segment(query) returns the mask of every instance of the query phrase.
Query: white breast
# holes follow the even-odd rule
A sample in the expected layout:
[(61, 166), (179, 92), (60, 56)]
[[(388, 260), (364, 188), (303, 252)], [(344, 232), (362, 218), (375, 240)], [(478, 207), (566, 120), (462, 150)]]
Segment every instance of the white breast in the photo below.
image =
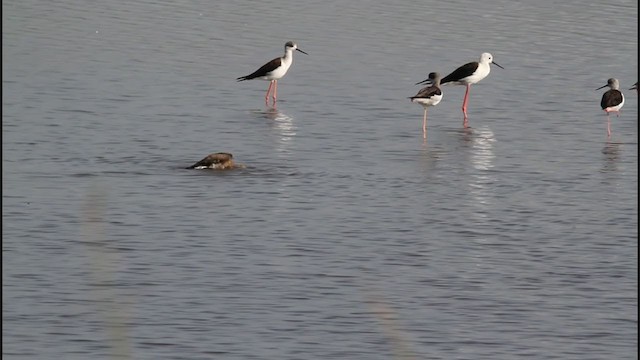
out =
[(468, 83), (473, 84), (478, 82), (488, 76), (490, 72), (490, 65), (488, 64), (479, 63), (478, 67), (474, 73), (470, 76), (464, 79), (464, 83)]
[(282, 59), (281, 66), (276, 69), (270, 73), (265, 77), (269, 80), (277, 80), (283, 77), (287, 72), (291, 66), (292, 62), (290, 58), (289, 61), (285, 61), (288, 59)]
[(416, 98), (412, 99), (412, 102), (418, 103), (422, 105), (424, 107), (428, 107), (437, 105), (442, 99), (443, 95), (435, 95), (429, 98)]

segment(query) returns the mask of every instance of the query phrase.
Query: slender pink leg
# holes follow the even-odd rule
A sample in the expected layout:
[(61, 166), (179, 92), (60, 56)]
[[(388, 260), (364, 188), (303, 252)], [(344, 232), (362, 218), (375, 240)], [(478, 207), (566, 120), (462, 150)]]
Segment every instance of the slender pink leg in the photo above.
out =
[(609, 138), (611, 135), (610, 122), (610, 118), (608, 114), (607, 115), (607, 133)]
[(273, 102), (274, 107), (277, 100), (277, 80), (274, 80), (274, 84), (273, 101)]
[(274, 80), (270, 81), (269, 85), (265, 98), (265, 104), (268, 106), (269, 95), (271, 91), (274, 81), (272, 81)]
[(423, 138), (426, 139), (427, 135), (427, 109), (426, 106), (424, 110), (423, 125)]
[(464, 115), (463, 126), (465, 128), (469, 127), (468, 126), (468, 118), (467, 111), (468, 97), (470, 89), (471, 84), (467, 84), (466, 86), (466, 90), (463, 102), (462, 109)]

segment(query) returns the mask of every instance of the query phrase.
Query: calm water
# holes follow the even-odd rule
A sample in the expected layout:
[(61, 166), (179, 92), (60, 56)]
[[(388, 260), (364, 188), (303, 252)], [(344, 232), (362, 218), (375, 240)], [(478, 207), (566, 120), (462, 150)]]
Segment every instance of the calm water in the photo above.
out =
[[(638, 95), (626, 90), (637, 81), (638, 7), (637, 1), (424, 1), (261, 1), (61, 1), (3, 0), (3, 359), (637, 359)], [(471, 88), (469, 109), (471, 130), (461, 130), (463, 86), (445, 86), (443, 103), (429, 110), (428, 142), (422, 143), (422, 108), (406, 99), (420, 89), (413, 85), (433, 70), (445, 74), (488, 50), (505, 70), (494, 67), (490, 76)], [(296, 53), (294, 66), (280, 84), (278, 110), (267, 109), (262, 103), (267, 81), (234, 82), (281, 53), (287, 40), (295, 40), (310, 56)], [(613, 138), (606, 140), (606, 119), (598, 105), (608, 77), (619, 78), (627, 99), (620, 118), (612, 117)], [(231, 152), (247, 169), (227, 172), (189, 171), (182, 168), (217, 150)]]

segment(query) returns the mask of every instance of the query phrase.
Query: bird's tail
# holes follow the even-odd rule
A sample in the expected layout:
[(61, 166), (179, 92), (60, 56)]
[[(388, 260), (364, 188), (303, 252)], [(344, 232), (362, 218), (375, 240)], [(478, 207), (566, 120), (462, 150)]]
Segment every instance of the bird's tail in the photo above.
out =
[(242, 81), (251, 80), (257, 77), (257, 76), (256, 76), (252, 74), (248, 75), (239, 77), (236, 79), (238, 82)]

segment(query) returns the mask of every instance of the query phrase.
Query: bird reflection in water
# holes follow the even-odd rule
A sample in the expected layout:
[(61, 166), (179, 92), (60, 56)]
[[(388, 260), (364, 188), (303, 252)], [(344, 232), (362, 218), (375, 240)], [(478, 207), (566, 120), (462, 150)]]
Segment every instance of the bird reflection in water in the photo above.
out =
[(436, 146), (427, 146), (426, 139), (423, 139), (422, 147), (421, 152), (422, 150), (421, 163), (422, 167), (425, 172), (430, 172), (433, 170), (435, 170), (438, 162), (443, 156), (446, 152), (442, 147)]
[(477, 220), (483, 221), (487, 219), (490, 205), (492, 204), (492, 200), (495, 196), (493, 187), (496, 182), (496, 178), (491, 171), (493, 169), (495, 156), (494, 147), (496, 140), (493, 132), (487, 127), (482, 127), (473, 133), (465, 128), (462, 134), (462, 140), (466, 143), (470, 144), (471, 148), (469, 152), (471, 164), (475, 170), (470, 175), (468, 184), (469, 192), (473, 199), (473, 203), (477, 208), (473, 213)]
[(297, 128), (294, 123), (294, 119), (276, 108), (272, 107), (262, 112), (261, 113), (264, 118), (269, 120), (269, 125), (275, 130), (278, 137), (278, 146), (277, 150), (280, 152), (287, 152), (291, 145), (296, 134)]
[(618, 165), (620, 157), (620, 149), (622, 144), (618, 142), (607, 141), (602, 151), (603, 156), (603, 160), (602, 172), (618, 172)]

